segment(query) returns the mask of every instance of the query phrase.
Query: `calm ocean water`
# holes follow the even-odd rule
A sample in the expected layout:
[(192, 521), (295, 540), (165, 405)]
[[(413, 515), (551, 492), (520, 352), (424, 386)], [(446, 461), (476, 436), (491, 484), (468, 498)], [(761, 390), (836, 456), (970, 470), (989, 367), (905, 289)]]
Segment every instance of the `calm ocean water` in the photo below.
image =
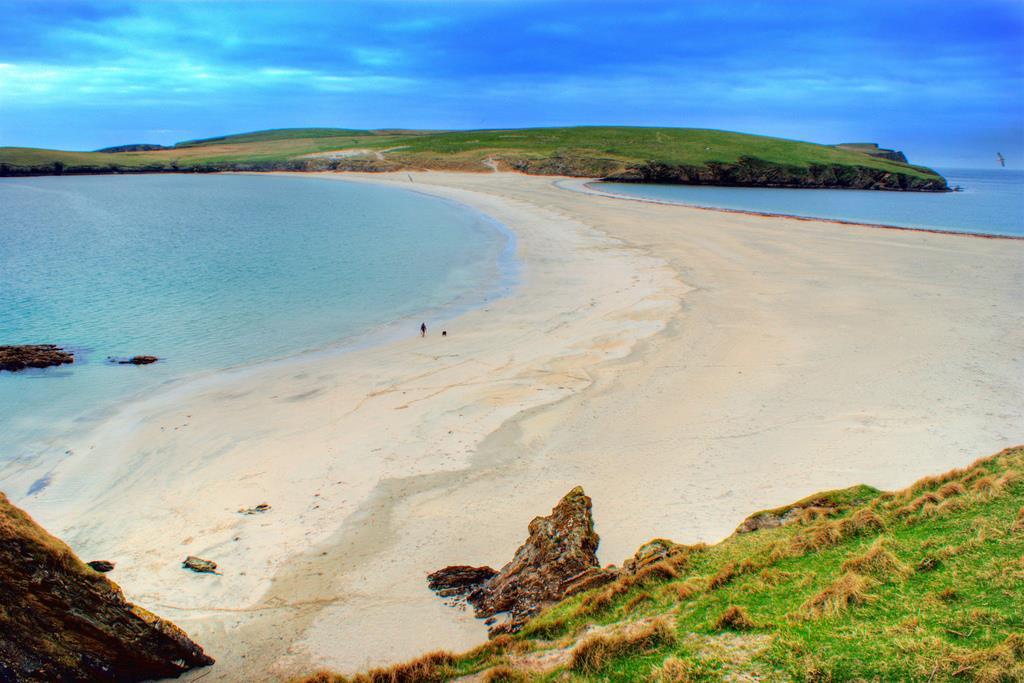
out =
[(599, 188), (615, 193), (706, 207), (735, 209), (908, 227), (947, 230), (961, 232), (1024, 236), (1024, 171), (1005, 169), (980, 170), (937, 169), (948, 179), (950, 186), (960, 185), (964, 191), (951, 193), (880, 192), (876, 191), (709, 187), (697, 186), (600, 183)]
[[(201, 372), (254, 363), (346, 341), (353, 343), (406, 318), (413, 335), (422, 317), (446, 315), (502, 294), (514, 281), (511, 236), (487, 218), (454, 203), (397, 189), (305, 177), (154, 175), (0, 179), (0, 344), (57, 343), (77, 352), (74, 366), (0, 374), (0, 460), (27, 454), (61, 431), (90, 423), (120, 399), (158, 388), (161, 383)], [(106, 356), (156, 355), (165, 360), (147, 367), (111, 366)]]

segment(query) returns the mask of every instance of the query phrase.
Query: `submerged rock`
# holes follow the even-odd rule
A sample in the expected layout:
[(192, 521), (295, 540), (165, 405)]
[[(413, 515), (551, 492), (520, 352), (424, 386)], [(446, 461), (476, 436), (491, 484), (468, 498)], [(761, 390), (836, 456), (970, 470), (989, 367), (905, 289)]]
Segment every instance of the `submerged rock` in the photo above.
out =
[(74, 363), (74, 355), (55, 345), (48, 344), (30, 345), (0, 346), (0, 371), (5, 370), (15, 372), (29, 368), (42, 368)]
[(118, 586), (80, 561), (67, 545), (45, 531), (0, 492), (0, 670), (0, 681), (128, 682), (175, 677), (191, 669), (212, 664), (213, 660), (178, 627), (127, 601)]
[(116, 565), (112, 562), (103, 560), (87, 561), (87, 565), (94, 570), (101, 573), (106, 573), (112, 571)]
[(515, 632), (544, 605), (555, 602), (566, 596), (569, 588), (580, 585), (579, 578), (587, 573), (602, 572), (596, 556), (599, 538), (594, 530), (590, 500), (581, 487), (575, 487), (563, 498), (547, 517), (537, 517), (529, 524), (529, 537), (516, 552), (512, 560), (498, 571), (485, 567), (452, 566), (429, 575), (428, 582), (432, 588), (446, 597), (463, 594), (479, 618), (485, 618), (508, 612), (508, 620), (490, 629), (491, 636), (501, 632)]
[(215, 562), (205, 559), (189, 555), (182, 563), (182, 567), (186, 568), (198, 573), (216, 573), (217, 565)]
[(108, 357), (109, 363), (125, 365), (127, 364), (138, 365), (148, 365), (156, 362), (160, 359), (156, 356), (146, 355), (138, 355), (128, 358), (122, 358)]

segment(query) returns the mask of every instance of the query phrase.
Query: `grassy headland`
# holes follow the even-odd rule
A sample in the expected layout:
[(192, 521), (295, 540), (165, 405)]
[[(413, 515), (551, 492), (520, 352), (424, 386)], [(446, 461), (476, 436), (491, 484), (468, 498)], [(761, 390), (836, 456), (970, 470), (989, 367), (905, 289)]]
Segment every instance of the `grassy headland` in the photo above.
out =
[(302, 170), (339, 170), (384, 171), (425, 169), (487, 172), (495, 169), (643, 182), (802, 187), (842, 187), (876, 189), (941, 191), (947, 189), (945, 180), (933, 170), (873, 154), (870, 146), (831, 146), (770, 137), (703, 129), (616, 127), (571, 127), (447, 132), (428, 131), (323, 129), (280, 129), (188, 141), (160, 149), (133, 149), (117, 152), (74, 152), (0, 146), (0, 176), (102, 173)]
[(315, 674), (306, 683), (448, 680), (474, 673), (483, 681), (697, 681), (736, 680), (1023, 681), (1024, 672), (1024, 447), (1016, 447), (943, 475), (923, 479), (903, 491), (884, 493), (866, 486), (819, 494), (790, 506), (753, 515), (736, 534), (715, 545), (684, 546), (658, 539), (642, 548), (646, 558), (614, 582), (568, 598), (538, 615), (516, 636), (501, 636), (467, 654), (432, 653), (417, 661), (347, 679), (328, 673)]

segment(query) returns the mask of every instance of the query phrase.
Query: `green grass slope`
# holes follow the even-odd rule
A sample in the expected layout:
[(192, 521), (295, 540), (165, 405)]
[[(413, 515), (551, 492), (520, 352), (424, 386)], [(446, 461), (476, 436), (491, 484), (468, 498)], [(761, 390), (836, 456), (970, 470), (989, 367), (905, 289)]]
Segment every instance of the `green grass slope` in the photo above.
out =
[(382, 130), (374, 131), (324, 128), (271, 130), (182, 142), (172, 148), (109, 153), (0, 147), (0, 175), (170, 171), (279, 170), (366, 170), (375, 171), (428, 169), (487, 172), (496, 168), (538, 174), (560, 174), (584, 177), (606, 177), (639, 182), (678, 182), (712, 184), (938, 190), (947, 189), (943, 178), (930, 169), (874, 156), (859, 150), (770, 137), (703, 129), (615, 127), (571, 127), (447, 132)]
[[(474, 673), (479, 681), (711, 681), (726, 680), (805, 681), (1024, 681), (1024, 447), (1017, 447), (940, 476), (927, 478), (900, 492), (882, 493), (865, 486), (813, 496), (792, 507), (757, 514), (790, 519), (784, 525), (734, 535), (714, 546), (685, 546), (662, 542), (665, 552), (612, 583), (569, 598), (541, 613), (516, 636), (501, 636), (468, 654), (433, 653), (413, 662), (356, 676), (353, 681), (440, 681)], [(335, 683), (350, 679), (322, 672), (304, 680), (308, 683)]]
[(181, 148), (221, 144), (237, 144), (242, 143), (297, 139), (340, 138), (355, 136), (367, 136), (372, 135), (371, 131), (365, 130), (329, 128), (293, 128), (289, 129), (275, 129), (207, 138), (180, 142), (173, 146), (177, 148)]

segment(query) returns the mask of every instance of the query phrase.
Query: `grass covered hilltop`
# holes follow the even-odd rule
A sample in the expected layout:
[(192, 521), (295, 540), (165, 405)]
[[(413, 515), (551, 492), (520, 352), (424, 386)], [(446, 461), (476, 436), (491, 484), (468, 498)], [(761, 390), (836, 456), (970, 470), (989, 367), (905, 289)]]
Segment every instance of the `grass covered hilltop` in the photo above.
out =
[(948, 191), (946, 180), (932, 169), (908, 164), (902, 154), (863, 143), (828, 145), (706, 129), (618, 127), (570, 127), (450, 132), (316, 128), (272, 130), (183, 142), (170, 147), (132, 143), (95, 152), (77, 152), (0, 146), (0, 176), (115, 173), (249, 171), (293, 170), (298, 171), (366, 171), (433, 170), (476, 171), (511, 170), (534, 174), (604, 178), (622, 181), (749, 186)]
[(541, 612), (516, 635), (501, 635), (467, 654), (432, 653), (416, 661), (348, 678), (327, 673), (312, 675), (304, 683), (424, 682), (458, 679), (481, 681), (753, 681), (1024, 681), (1024, 447), (1016, 447), (942, 475), (923, 479), (903, 491), (884, 493), (863, 485), (815, 495), (792, 505), (751, 515), (732, 536), (718, 544), (686, 546), (659, 539), (644, 545), (615, 581), (569, 597)]

